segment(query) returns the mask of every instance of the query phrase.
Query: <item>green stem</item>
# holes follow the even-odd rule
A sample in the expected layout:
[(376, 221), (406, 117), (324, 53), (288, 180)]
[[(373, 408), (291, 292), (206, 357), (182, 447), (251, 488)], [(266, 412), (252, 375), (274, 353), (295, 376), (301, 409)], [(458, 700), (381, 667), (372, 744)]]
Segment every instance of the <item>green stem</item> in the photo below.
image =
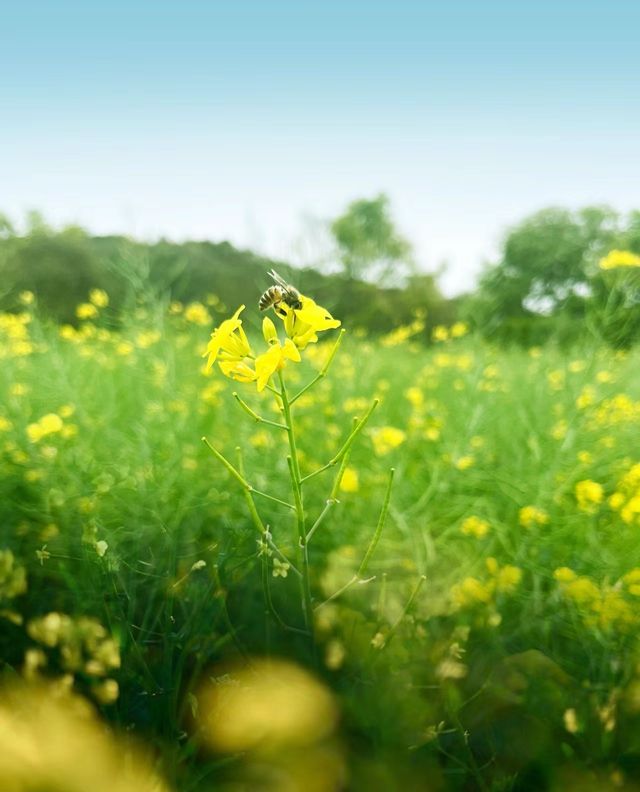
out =
[(374, 399), (373, 403), (363, 418), (356, 425), (337, 454), (325, 465), (301, 479), (300, 483), (302, 484), (312, 478), (337, 464), (349, 451), (358, 434), (360, 433), (368, 421), (379, 402), (379, 399)]
[(395, 468), (391, 468), (387, 487), (382, 507), (376, 529), (357, 573), (357, 577), (362, 577), (366, 571), (371, 557), (375, 550), (379, 541), (386, 519), (388, 511), (392, 486), (395, 472)]
[[(300, 572), (289, 561), (286, 557), (276, 546), (267, 527), (263, 524), (256, 507), (250, 490), (244, 489), (244, 495), (255, 525), (261, 535), (262, 539), (273, 552), (283, 561), (288, 564), (291, 570), (300, 578)], [(286, 624), (275, 609), (271, 595), (268, 576), (268, 559), (267, 554), (262, 554), (262, 584), (266, 610), (280, 627), (287, 630), (297, 632), (304, 632)], [(238, 470), (244, 477), (244, 465), (241, 447), (236, 447), (238, 462)], [(267, 647), (270, 642), (270, 635), (267, 623)]]
[[(334, 506), (339, 503), (338, 496), (339, 488), (350, 457), (350, 448), (344, 455), (339, 469), (334, 481), (331, 492), (321, 513), (307, 535), (307, 545), (312, 537), (332, 508)], [(359, 421), (354, 417), (353, 423), (354, 429)]]
[(350, 580), (326, 599), (315, 607), (315, 611), (316, 611), (333, 601), (344, 593), (356, 583), (363, 585), (375, 580), (375, 576), (363, 580), (358, 574), (354, 574)]
[(318, 374), (292, 398), (290, 400), (290, 405), (292, 405), (305, 393), (309, 390), (321, 379), (325, 377), (342, 341), (343, 336), (346, 331), (342, 329), (339, 334), (329, 355), (324, 365)]
[(239, 396), (237, 392), (233, 392), (233, 396), (244, 411), (254, 419), (254, 421), (278, 428), (286, 430), (287, 426), (284, 424), (269, 420), (261, 417)]
[[(243, 493), (253, 522), (262, 539), (268, 546), (279, 558), (282, 562), (287, 563), (296, 576), (301, 577), (301, 573), (290, 561), (285, 555), (276, 545), (267, 526), (264, 525), (258, 511), (254, 500), (252, 494), (257, 491), (245, 488)], [(241, 448), (236, 446), (236, 452), (238, 460), (238, 470), (240, 475), (244, 477), (244, 465)]]
[(253, 493), (282, 505), (292, 510), (297, 509), (294, 505), (269, 494), (256, 489), (247, 481), (242, 472), (237, 469), (218, 451), (213, 447), (204, 436), (203, 441), (218, 460), (240, 484), (247, 493)]
[(302, 494), (300, 470), (295, 433), (291, 412), (291, 408), (282, 372), (279, 370), (280, 396), (289, 442), (290, 454), (287, 458), (289, 468), (296, 511), (298, 537), (301, 560), (301, 571), (302, 605), (306, 629), (308, 630), (313, 640), (313, 609), (311, 596), (309, 559), (305, 525), (305, 515)]
[(262, 491), (256, 489), (249, 485), (248, 491), (254, 494), (277, 503), (286, 507), (291, 510), (295, 511), (296, 507), (292, 504)]
[(320, 514), (311, 528), (307, 534), (306, 538), (306, 542), (308, 545), (314, 534), (321, 524), (331, 509), (338, 501), (334, 498), (329, 498), (326, 502), (324, 507)]

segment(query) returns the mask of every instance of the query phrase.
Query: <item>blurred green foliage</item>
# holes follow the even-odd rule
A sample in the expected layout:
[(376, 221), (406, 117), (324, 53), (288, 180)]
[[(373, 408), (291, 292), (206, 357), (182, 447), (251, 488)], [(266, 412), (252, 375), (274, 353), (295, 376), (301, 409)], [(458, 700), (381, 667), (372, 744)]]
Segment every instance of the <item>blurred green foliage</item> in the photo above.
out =
[(30, 214), (25, 233), (17, 233), (10, 219), (0, 214), (0, 310), (18, 310), (20, 292), (27, 290), (35, 293), (40, 312), (59, 322), (76, 323), (75, 307), (86, 299), (91, 288), (103, 288), (110, 296), (110, 322), (118, 324), (144, 295), (149, 303), (193, 302), (215, 294), (218, 308), (233, 309), (254, 296), (256, 301), (269, 283), (266, 274), (273, 267), (302, 291), (314, 294), (332, 313), (349, 318), (351, 327), (376, 334), (385, 333), (427, 314), (422, 340), (431, 340), (433, 327), (465, 320), (485, 337), (495, 342), (534, 346), (549, 340), (570, 344), (587, 334), (614, 347), (626, 348), (640, 339), (640, 290), (634, 270), (603, 272), (598, 261), (614, 248), (640, 253), (640, 210), (623, 217), (608, 207), (587, 207), (573, 212), (562, 208), (548, 208), (529, 216), (506, 233), (498, 261), (485, 267), (475, 291), (452, 300), (443, 297), (435, 275), (416, 271), (409, 243), (398, 232), (391, 217), (388, 198), (384, 195), (352, 202), (330, 225), (341, 270), (331, 274), (308, 268), (300, 270), (234, 247), (228, 242), (191, 241), (178, 244), (164, 239), (151, 243), (120, 236), (93, 237), (77, 226), (53, 231), (36, 212)]
[(352, 202), (344, 213), (332, 222), (331, 231), (337, 243), (345, 276), (350, 280), (355, 279), (373, 278), (381, 284), (402, 282), (403, 277), (414, 272), (410, 243), (402, 237), (396, 229), (390, 216), (389, 199), (385, 194), (381, 194), (372, 199), (362, 199)]
[[(34, 293), (41, 313), (59, 322), (76, 323), (75, 306), (85, 301), (91, 288), (102, 288), (109, 294), (112, 321), (119, 322), (144, 295), (149, 303), (176, 301), (186, 303), (203, 300), (214, 293), (223, 306), (234, 309), (254, 296), (256, 304), (260, 295), (270, 284), (267, 273), (272, 267), (304, 292), (312, 293), (330, 310), (349, 317), (351, 327), (381, 333), (412, 321), (416, 313), (427, 314), (426, 337), (432, 326), (453, 321), (455, 317), (455, 302), (444, 299), (432, 274), (413, 274), (401, 285), (387, 288), (353, 277), (355, 270), (347, 268), (342, 273), (327, 275), (311, 269), (293, 270), (285, 264), (236, 248), (229, 243), (195, 242), (176, 243), (165, 240), (147, 243), (121, 236), (94, 237), (76, 226), (56, 231), (49, 229), (38, 215), (32, 215), (25, 234), (17, 234), (8, 220), (0, 220), (0, 310), (15, 310), (20, 306), (19, 294), (28, 290)], [(375, 247), (370, 245), (360, 256), (366, 258)], [(362, 275), (364, 264), (358, 270)]]
[(611, 250), (617, 248), (634, 252), (640, 252), (640, 212), (634, 211), (624, 218), (608, 207), (594, 206), (573, 212), (562, 208), (547, 208), (526, 218), (506, 233), (499, 261), (487, 267), (481, 277), (476, 292), (465, 297), (463, 315), (489, 339), (535, 345), (551, 338), (561, 342), (573, 342), (587, 331), (614, 346), (628, 346), (640, 337), (640, 324), (636, 291), (632, 283), (611, 276), (599, 270), (599, 260)]

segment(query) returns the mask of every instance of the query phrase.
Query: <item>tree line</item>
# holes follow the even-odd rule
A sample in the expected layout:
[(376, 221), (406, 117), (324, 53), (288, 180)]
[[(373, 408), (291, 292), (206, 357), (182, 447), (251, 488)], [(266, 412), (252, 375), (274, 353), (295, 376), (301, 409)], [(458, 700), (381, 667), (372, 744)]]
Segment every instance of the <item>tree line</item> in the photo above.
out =
[[(26, 231), (19, 233), (7, 217), (0, 215), (0, 310), (19, 310), (21, 292), (34, 292), (40, 312), (58, 322), (76, 322), (75, 306), (85, 301), (92, 288), (104, 289), (109, 295), (113, 323), (142, 300), (194, 302), (214, 293), (223, 304), (234, 307), (246, 300), (252, 286), (257, 298), (269, 283), (265, 273), (274, 268), (339, 316), (349, 318), (349, 326), (383, 334), (426, 315), (423, 338), (430, 339), (434, 327), (464, 321), (487, 338), (501, 343), (538, 344), (550, 339), (568, 343), (584, 335), (585, 329), (615, 346), (627, 346), (640, 338), (640, 269), (632, 255), (640, 256), (640, 210), (622, 216), (608, 207), (588, 207), (574, 211), (562, 208), (547, 208), (521, 221), (505, 233), (498, 259), (486, 265), (474, 290), (453, 300), (443, 297), (435, 273), (425, 273), (417, 266), (410, 242), (400, 234), (393, 220), (388, 198), (384, 194), (352, 202), (341, 215), (326, 224), (334, 247), (334, 266), (330, 272), (320, 267), (293, 270), (286, 262), (274, 261), (224, 242), (194, 241), (179, 243), (164, 240), (145, 242), (122, 236), (94, 236), (76, 226), (54, 230), (35, 212), (28, 217)], [(625, 251), (627, 266), (604, 268), (599, 264), (612, 251)]]

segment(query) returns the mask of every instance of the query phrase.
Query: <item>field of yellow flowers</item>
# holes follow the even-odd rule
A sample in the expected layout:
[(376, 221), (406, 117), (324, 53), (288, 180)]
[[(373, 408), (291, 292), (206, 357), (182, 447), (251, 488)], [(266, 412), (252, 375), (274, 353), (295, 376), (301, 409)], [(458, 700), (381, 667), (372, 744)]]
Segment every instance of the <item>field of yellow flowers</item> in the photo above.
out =
[(640, 789), (640, 353), (593, 348), (496, 349), (468, 335), (462, 324), (436, 329), (431, 347), (416, 342), (422, 319), (379, 340), (354, 333), (309, 299), (263, 322), (256, 306), (227, 308), (213, 295), (200, 304), (139, 304), (124, 325), (111, 320), (108, 295), (95, 290), (78, 309), (78, 325), (57, 327), (40, 320), (33, 296), (25, 292), (21, 313), (0, 315), (0, 642), (3, 671), (0, 693), (0, 789), (13, 792), (37, 789), (200, 792), (211, 790), (588, 790)]

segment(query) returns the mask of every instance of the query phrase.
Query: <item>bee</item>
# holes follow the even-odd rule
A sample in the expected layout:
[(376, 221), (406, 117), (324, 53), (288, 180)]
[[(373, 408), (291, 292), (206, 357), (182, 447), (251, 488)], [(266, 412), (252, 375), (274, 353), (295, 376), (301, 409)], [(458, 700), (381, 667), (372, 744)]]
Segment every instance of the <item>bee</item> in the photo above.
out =
[(279, 307), (282, 302), (292, 309), (302, 309), (302, 302), (300, 293), (295, 287), (285, 282), (273, 269), (267, 274), (275, 281), (275, 285), (270, 286), (261, 296), (259, 302), (259, 310), (264, 311), (271, 307), (281, 316), (285, 315), (283, 309)]

